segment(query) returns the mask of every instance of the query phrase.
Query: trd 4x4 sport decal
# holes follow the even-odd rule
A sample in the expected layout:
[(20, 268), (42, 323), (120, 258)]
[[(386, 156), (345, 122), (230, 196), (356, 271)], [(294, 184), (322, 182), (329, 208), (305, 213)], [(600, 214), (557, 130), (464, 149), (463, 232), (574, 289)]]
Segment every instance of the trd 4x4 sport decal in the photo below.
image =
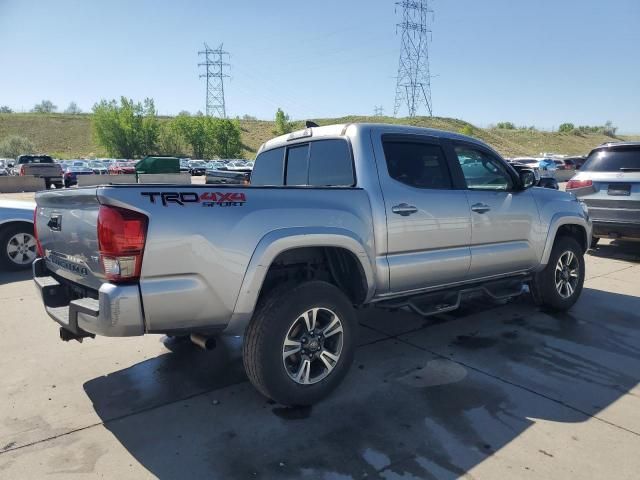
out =
[(155, 204), (158, 198), (164, 207), (170, 204), (176, 204), (182, 206), (191, 203), (198, 203), (205, 207), (226, 207), (243, 206), (246, 201), (245, 194), (240, 192), (206, 192), (199, 195), (195, 192), (141, 192), (141, 195), (149, 198), (151, 203)]

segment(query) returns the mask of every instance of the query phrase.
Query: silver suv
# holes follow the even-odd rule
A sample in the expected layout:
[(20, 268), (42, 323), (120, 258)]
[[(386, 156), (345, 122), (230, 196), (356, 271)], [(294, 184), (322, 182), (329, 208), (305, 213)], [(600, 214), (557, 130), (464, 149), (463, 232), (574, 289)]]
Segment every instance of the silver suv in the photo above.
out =
[(593, 223), (593, 245), (601, 238), (615, 238), (633, 240), (640, 240), (640, 142), (605, 143), (592, 151), (578, 174), (567, 183), (566, 190), (572, 192), (588, 206)]

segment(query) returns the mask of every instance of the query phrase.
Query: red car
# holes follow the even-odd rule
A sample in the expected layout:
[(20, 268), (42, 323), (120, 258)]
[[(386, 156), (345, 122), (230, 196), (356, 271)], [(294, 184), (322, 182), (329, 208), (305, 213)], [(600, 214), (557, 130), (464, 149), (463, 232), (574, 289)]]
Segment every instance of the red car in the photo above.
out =
[(116, 162), (109, 165), (108, 170), (108, 174), (135, 174), (135, 163), (131, 162)]

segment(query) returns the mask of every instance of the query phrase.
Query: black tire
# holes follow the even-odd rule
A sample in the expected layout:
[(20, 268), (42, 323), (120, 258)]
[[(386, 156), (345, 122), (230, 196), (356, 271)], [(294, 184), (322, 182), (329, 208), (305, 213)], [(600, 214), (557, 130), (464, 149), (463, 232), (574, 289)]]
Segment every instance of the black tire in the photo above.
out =
[[(547, 266), (540, 272), (536, 276), (534, 283), (535, 295), (540, 305), (552, 311), (565, 311), (572, 307), (578, 299), (582, 291), (585, 275), (585, 267), (583, 250), (576, 240), (570, 237), (563, 236), (556, 239)], [(568, 251), (575, 256), (577, 268), (577, 276), (575, 284), (571, 283), (571, 294), (567, 295), (569, 291), (566, 286), (558, 288), (556, 279), (562, 279), (562, 271), (558, 272), (559, 277), (556, 277), (556, 269), (559, 265), (559, 261), (562, 256), (565, 260)], [(572, 271), (569, 267), (568, 271)]]
[[(0, 269), (5, 270), (10, 270), (14, 271), (27, 269), (31, 267), (31, 262), (19, 264), (14, 261), (8, 252), (9, 242), (15, 235), (22, 234), (34, 236), (33, 225), (25, 223), (20, 223), (0, 229)], [(36, 255), (35, 244), (30, 250)]]
[[(355, 311), (349, 299), (334, 285), (321, 281), (310, 281), (294, 286), (290, 284), (281, 286), (266, 294), (259, 304), (245, 333), (243, 349), (243, 359), (246, 372), (252, 384), (264, 395), (284, 405), (295, 406), (310, 405), (316, 403), (336, 388), (347, 373), (352, 362), (356, 343), (357, 321)], [(314, 308), (327, 309), (335, 313), (342, 325), (342, 346), (340, 355), (332, 370), (323, 378), (315, 383), (303, 384), (297, 383), (286, 369), (283, 354), (284, 343), (294, 323), (305, 313)], [(294, 359), (298, 356), (302, 362), (303, 354), (295, 354)]]

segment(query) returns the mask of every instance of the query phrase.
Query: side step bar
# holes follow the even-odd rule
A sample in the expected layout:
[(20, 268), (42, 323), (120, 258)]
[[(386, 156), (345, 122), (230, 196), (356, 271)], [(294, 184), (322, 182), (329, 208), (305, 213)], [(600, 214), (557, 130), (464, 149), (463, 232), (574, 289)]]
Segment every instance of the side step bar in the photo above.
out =
[(527, 291), (525, 283), (532, 279), (528, 277), (520, 277), (522, 278), (495, 281), (475, 286), (467, 286), (452, 290), (428, 293), (397, 299), (382, 301), (376, 304), (382, 308), (397, 309), (406, 307), (418, 314), (425, 317), (449, 312), (458, 309), (463, 298), (476, 295), (484, 296), (496, 301), (503, 301), (518, 296)]

